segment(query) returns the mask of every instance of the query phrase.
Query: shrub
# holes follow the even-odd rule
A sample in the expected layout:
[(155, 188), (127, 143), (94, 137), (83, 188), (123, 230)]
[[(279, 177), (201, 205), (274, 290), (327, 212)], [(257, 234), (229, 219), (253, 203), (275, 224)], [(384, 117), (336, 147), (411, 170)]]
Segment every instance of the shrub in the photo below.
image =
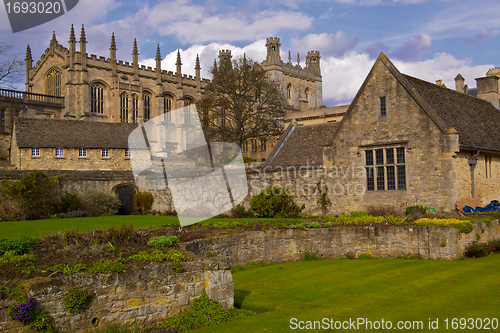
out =
[(93, 190), (88, 190), (82, 194), (81, 200), (82, 202), (82, 208), (87, 211), (94, 216), (109, 215), (113, 215), (117, 213), (121, 203), (116, 194)]
[(204, 327), (219, 324), (231, 320), (253, 315), (254, 313), (250, 311), (232, 308), (226, 310), (214, 300), (209, 299), (204, 290), (202, 296), (194, 300), (191, 305), (192, 310), (183, 310), (179, 315), (165, 319), (160, 325), (160, 328), (164, 328), (172, 330), (173, 332), (184, 331), (191, 329)]
[(25, 236), (21, 236), (23, 237), (13, 240), (2, 238), (0, 240), (0, 255), (8, 251), (15, 251), (16, 254), (22, 254), (30, 251), (36, 248), (36, 243), (35, 239)]
[(346, 258), (350, 259), (354, 259), (356, 258), (355, 254), (350, 251), (345, 254)]
[(313, 261), (318, 260), (317, 255), (315, 252), (305, 251), (303, 257), (302, 256), (302, 261)]
[(62, 213), (68, 213), (74, 211), (80, 210), (82, 203), (80, 198), (77, 194), (68, 192), (69, 191), (65, 191), (63, 195), (61, 196), (59, 204), (59, 212)]
[(171, 267), (173, 271), (177, 273), (181, 273), (183, 271), (183, 267), (181, 263), (177, 261), (175, 261), (171, 263)]
[(9, 312), (10, 316), (13, 320), (19, 321), (25, 324), (32, 320), (34, 317), (35, 308), (37, 304), (36, 300), (30, 297), (24, 302), (17, 305), (12, 305)]
[(428, 208), (426, 206), (416, 205), (412, 205), (414, 206), (410, 206), (406, 207), (406, 211), (407, 215), (410, 215), (415, 212), (420, 215), (425, 215), (427, 212)]
[(332, 227), (332, 223), (331, 222), (328, 222), (324, 223), (323, 227), (325, 228), (330, 227)]
[(305, 229), (305, 226), (302, 224), (298, 223), (296, 224), (292, 224), (288, 225), (288, 228), (291, 229)]
[(486, 256), (494, 252), (499, 251), (500, 251), (500, 239), (496, 240), (490, 241), (486, 243), (480, 243), (477, 241), (475, 241), (467, 247), (465, 252), (465, 256), (470, 257), (475, 257), (477, 258)]
[(321, 224), (318, 223), (318, 222), (314, 222), (307, 225), (309, 226), (306, 227), (311, 228), (321, 228)]
[(119, 273), (125, 271), (125, 259), (121, 258), (119, 258), (115, 260), (107, 260), (101, 259), (98, 261), (93, 263), (93, 265), (89, 272), (94, 273), (99, 273), (106, 274), (114, 272)]
[(75, 287), (73, 287), (66, 293), (64, 298), (66, 309), (67, 307), (68, 312), (75, 312), (79, 310), (83, 307), (84, 307), (89, 298), (89, 294), (84, 290), (81, 290)]
[(142, 251), (136, 254), (129, 257), (129, 259), (136, 260), (140, 262), (145, 262), (149, 261), (154, 262), (162, 262), (167, 258), (166, 254), (159, 250), (155, 250), (152, 252), (146, 252)]
[(138, 192), (134, 194), (133, 203), (134, 211), (140, 214), (146, 214), (150, 212), (154, 199), (153, 195), (149, 192)]
[(249, 209), (248, 211), (243, 205), (239, 204), (230, 210), (230, 212), (232, 217), (237, 218), (241, 218), (254, 217), (254, 215), (252, 211)]
[(30, 328), (35, 331), (41, 333), (50, 333), (54, 332), (54, 323), (52, 318), (48, 312), (44, 309), (41, 309), (36, 315), (35, 319), (30, 323)]
[(4, 253), (3, 257), (0, 261), (0, 263), (4, 263), (19, 262), (33, 261), (35, 256), (31, 254), (27, 254), (17, 255), (15, 251), (8, 251)]
[(5, 221), (15, 221), (24, 220), (26, 216), (25, 212), (22, 207), (20, 201), (15, 199), (5, 197), (0, 199), (0, 220)]
[(321, 209), (324, 216), (327, 215), (328, 210), (331, 205), (332, 205), (331, 201), (328, 196), (328, 187), (325, 183), (322, 188), (322, 183), (321, 181), (317, 183), (315, 188), (313, 192), (314, 194), (317, 190), (318, 192), (318, 197), (316, 200), (316, 202)]
[(372, 254), (368, 253), (359, 253), (358, 255), (358, 259), (373, 259), (373, 258)]
[(156, 237), (151, 237), (148, 242), (147, 244), (148, 246), (157, 247), (169, 247), (179, 242), (179, 240), (177, 236), (160, 236)]
[(34, 170), (18, 181), (9, 182), (4, 179), (2, 187), (7, 198), (18, 200), (20, 202), (21, 208), (26, 212), (26, 218), (30, 220), (39, 219), (55, 212), (57, 205), (57, 199), (59, 195), (59, 180), (62, 178), (58, 176), (50, 177), (38, 170)]
[(92, 215), (88, 212), (84, 210), (76, 209), (78, 210), (74, 210), (67, 213), (62, 213), (57, 216), (60, 218), (68, 218), (87, 217), (91, 217)]
[(266, 188), (258, 194), (252, 197), (250, 204), (253, 212), (255, 213), (257, 217), (266, 218), (281, 218), (296, 214), (300, 214), (305, 207), (305, 205), (299, 206), (294, 203), (294, 196), (290, 194), (286, 187), (282, 189), (272, 186)]
[(180, 252), (176, 250), (169, 250), (166, 254), (166, 259), (170, 261), (172, 261), (179, 262), (186, 261), (186, 257)]

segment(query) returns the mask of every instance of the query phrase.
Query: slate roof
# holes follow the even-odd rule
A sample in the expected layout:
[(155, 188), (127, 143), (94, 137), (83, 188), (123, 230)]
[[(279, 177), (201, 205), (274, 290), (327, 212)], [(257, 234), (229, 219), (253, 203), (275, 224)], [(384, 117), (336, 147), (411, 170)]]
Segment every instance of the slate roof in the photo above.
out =
[(94, 122), (71, 120), (37, 119), (23, 118), (17, 118), (15, 125), (15, 133), (18, 147), (22, 148), (31, 147), (52, 147), (75, 148), (128, 148), (128, 135), (138, 126), (137, 124), (119, 123)]
[(462, 149), (471, 149), (495, 151), (500, 151), (500, 110), (487, 101), (450, 89), (446, 88), (403, 74), (403, 75), (432, 109), (444, 122), (448, 128), (455, 128), (459, 134), (459, 144)]
[(296, 124), (290, 125), (291, 134), (287, 137), (288, 131), (283, 134), (282, 138), (284, 138), (282, 146), (278, 150), (273, 159), (270, 155), (270, 163), (265, 164), (270, 167), (285, 166), (318, 166), (323, 165), (323, 145), (331, 139), (336, 128), (339, 123), (326, 123), (303, 126), (299, 126)]

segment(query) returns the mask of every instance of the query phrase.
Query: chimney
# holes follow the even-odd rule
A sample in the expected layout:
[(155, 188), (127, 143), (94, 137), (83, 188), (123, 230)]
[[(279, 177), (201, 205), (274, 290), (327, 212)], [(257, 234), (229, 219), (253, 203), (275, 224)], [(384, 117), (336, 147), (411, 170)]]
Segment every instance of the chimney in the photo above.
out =
[(465, 81), (462, 75), (460, 73), (455, 77), (454, 82), (455, 80), (455, 88), (457, 92), (464, 93), (466, 92), (464, 82)]
[(499, 77), (495, 76), (488, 76), (480, 78), (476, 78), (477, 86), (477, 97), (490, 102), (498, 108), (500, 107), (499, 94)]

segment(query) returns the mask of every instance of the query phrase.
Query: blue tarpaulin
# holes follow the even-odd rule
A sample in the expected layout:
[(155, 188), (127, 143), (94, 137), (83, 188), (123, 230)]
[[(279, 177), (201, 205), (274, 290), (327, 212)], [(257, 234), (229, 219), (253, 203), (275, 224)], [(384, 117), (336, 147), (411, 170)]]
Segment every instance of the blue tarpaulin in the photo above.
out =
[(463, 207), (463, 211), (465, 212), (472, 213), (485, 212), (489, 212), (497, 210), (500, 210), (500, 204), (498, 200), (492, 200), (487, 206), (483, 207), (476, 207), (475, 209), (467, 205)]

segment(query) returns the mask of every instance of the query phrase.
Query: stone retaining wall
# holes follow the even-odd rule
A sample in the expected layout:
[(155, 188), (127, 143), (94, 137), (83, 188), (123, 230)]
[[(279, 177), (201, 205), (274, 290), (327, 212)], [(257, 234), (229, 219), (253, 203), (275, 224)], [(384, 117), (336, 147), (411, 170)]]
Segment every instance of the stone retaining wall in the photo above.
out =
[(472, 223), (474, 230), (468, 234), (461, 234), (452, 226), (396, 226), (390, 225), (334, 227), (317, 229), (293, 229), (252, 232), (220, 236), (209, 239), (202, 239), (189, 242), (184, 244), (185, 249), (198, 255), (205, 255), (209, 252), (214, 252), (221, 256), (226, 256), (234, 260), (234, 264), (247, 264), (254, 261), (281, 262), (287, 262), (300, 261), (305, 252), (315, 252), (318, 258), (337, 258), (345, 256), (349, 252), (358, 255), (362, 253), (371, 253), (374, 257), (391, 258), (402, 255), (417, 255), (423, 258), (451, 260), (463, 255), (468, 244), (476, 240), (479, 233), (481, 242), (500, 238), (500, 222), (496, 219), (488, 226), (483, 222)]
[[(183, 263), (184, 272), (180, 273), (174, 273), (168, 264), (153, 264), (137, 270), (131, 270), (118, 274), (92, 274), (84, 272), (80, 274), (50, 278), (36, 279), (26, 284), (27, 295), (34, 298), (51, 314), (55, 321), (57, 332), (85, 332), (87, 328), (103, 326), (108, 322), (118, 322), (125, 323), (136, 322), (141, 329), (154, 325), (166, 317), (177, 314), (183, 309), (188, 307), (194, 299), (202, 295), (204, 289), (209, 297), (217, 301), (226, 308), (232, 307), (234, 303), (234, 289), (229, 262), (217, 258), (213, 260), (205, 260)], [(77, 312), (68, 314), (64, 302), (64, 296), (71, 287), (77, 287), (86, 290), (91, 296), (88, 306)], [(8, 307), (15, 302), (2, 300), (0, 304), (0, 331), (8, 333), (21, 332), (32, 332), (29, 328), (24, 326), (19, 322), (11, 320), (8, 314)]]

